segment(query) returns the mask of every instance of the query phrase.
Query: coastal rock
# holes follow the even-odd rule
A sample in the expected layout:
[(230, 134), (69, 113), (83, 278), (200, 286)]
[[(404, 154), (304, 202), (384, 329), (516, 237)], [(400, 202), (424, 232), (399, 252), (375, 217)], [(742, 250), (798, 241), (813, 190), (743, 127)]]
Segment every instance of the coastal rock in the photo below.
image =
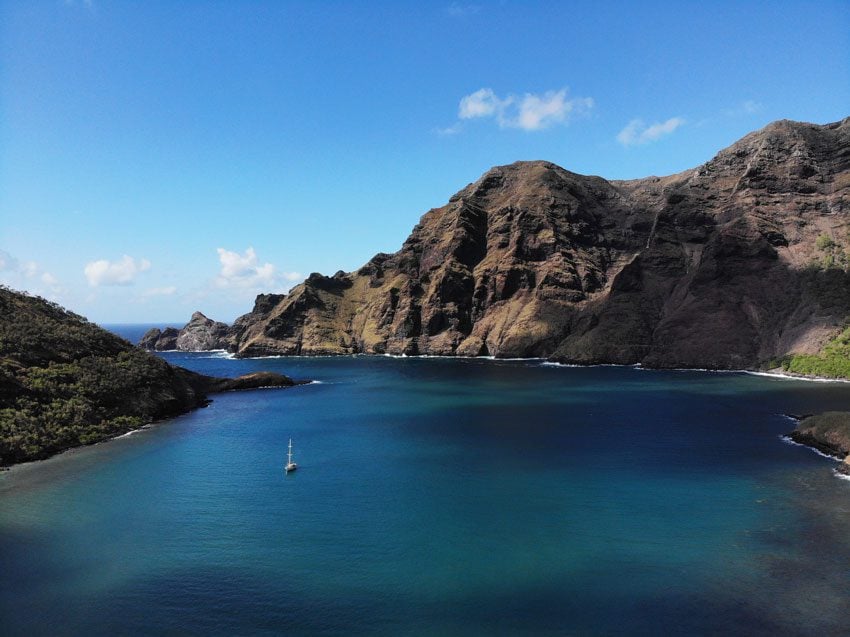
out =
[(550, 358), (563, 362), (639, 364), (660, 367), (754, 368), (789, 354), (815, 354), (839, 331), (850, 311), (850, 240), (850, 118), (825, 126), (781, 120), (747, 136), (700, 167), (671, 176), (617, 181), (575, 174), (546, 161), (519, 162), (494, 168), (424, 216), (396, 254), (377, 254), (359, 270), (330, 277), (314, 274), (286, 295), (258, 297), (254, 310), (238, 319), (227, 338), (228, 348), (239, 356), (375, 353)]
[(229, 329), (228, 324), (211, 320), (200, 312), (196, 311), (192, 316), (189, 322), (180, 330), (175, 343), (175, 349), (183, 351), (205, 351), (226, 348)]
[(180, 331), (175, 328), (168, 327), (163, 330), (156, 328), (152, 328), (145, 333), (138, 344), (140, 348), (150, 351), (170, 351), (177, 348), (177, 339)]
[(310, 381), (296, 381), (284, 375), (271, 372), (254, 372), (234, 378), (212, 378), (207, 389), (210, 392), (216, 392), (267, 388), (290, 387), (301, 384), (305, 384)]
[(833, 411), (806, 417), (800, 420), (796, 428), (789, 434), (790, 438), (796, 442), (815, 448), (822, 452), (839, 458), (850, 459), (850, 412)]
[(144, 333), (138, 344), (141, 348), (149, 351), (156, 350), (156, 346), (157, 342), (162, 335), (162, 331), (158, 328), (151, 328)]
[(214, 321), (198, 311), (193, 314), (189, 322), (179, 330), (170, 326), (164, 329), (153, 328), (144, 333), (138, 344), (143, 349), (150, 351), (205, 351), (230, 348), (233, 334), (238, 334), (238, 331), (224, 323)]

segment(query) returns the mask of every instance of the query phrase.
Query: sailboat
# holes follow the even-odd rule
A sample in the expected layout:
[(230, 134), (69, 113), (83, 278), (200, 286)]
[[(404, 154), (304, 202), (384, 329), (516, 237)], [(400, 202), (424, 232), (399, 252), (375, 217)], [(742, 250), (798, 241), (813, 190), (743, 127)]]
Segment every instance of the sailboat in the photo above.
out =
[(292, 441), (290, 437), (287, 458), (287, 463), (285, 467), (285, 473), (289, 474), (288, 473), (297, 469), (297, 464), (292, 461)]

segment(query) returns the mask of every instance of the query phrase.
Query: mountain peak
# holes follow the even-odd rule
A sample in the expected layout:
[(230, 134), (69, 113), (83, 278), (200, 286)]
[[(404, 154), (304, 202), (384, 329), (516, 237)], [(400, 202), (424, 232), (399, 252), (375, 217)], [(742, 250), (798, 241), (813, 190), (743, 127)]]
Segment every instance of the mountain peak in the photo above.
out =
[(397, 253), (377, 255), (356, 272), (312, 277), (286, 295), (239, 319), (227, 337), (238, 355), (375, 353), (451, 355), (542, 356), (578, 363), (640, 363), (652, 366), (747, 368), (792, 353), (815, 353), (850, 315), (850, 262), (850, 118), (826, 126), (781, 120), (743, 138), (700, 167), (675, 175), (614, 182), (570, 172), (548, 161), (521, 161), (491, 168), (441, 206), (425, 213)]

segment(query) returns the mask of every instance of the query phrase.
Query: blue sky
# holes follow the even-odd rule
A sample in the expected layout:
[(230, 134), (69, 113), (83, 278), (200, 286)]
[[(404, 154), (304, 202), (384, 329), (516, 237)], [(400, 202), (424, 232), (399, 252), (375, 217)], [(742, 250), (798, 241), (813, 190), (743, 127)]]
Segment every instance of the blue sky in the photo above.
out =
[(98, 322), (185, 322), (195, 308), (226, 322), (250, 309), (256, 292), (286, 290), (309, 273), (356, 269), (378, 251), (395, 252), (420, 217), (492, 166), (524, 159), (547, 159), (576, 172), (620, 179), (672, 173), (696, 166), (749, 131), (781, 118), (827, 123), (850, 115), (850, 3), (838, 2), (601, 3), (210, 2), (8, 1), (0, 4), (0, 282), (46, 296)]

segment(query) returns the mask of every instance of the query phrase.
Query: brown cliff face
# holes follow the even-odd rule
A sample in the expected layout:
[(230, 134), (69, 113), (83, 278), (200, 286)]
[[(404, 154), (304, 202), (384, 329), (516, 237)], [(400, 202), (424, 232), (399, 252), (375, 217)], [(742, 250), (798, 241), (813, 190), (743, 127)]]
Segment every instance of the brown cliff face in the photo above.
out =
[(228, 336), (236, 355), (378, 353), (551, 358), (569, 362), (724, 368), (751, 367), (790, 352), (814, 352), (850, 316), (850, 282), (847, 251), (850, 216), (850, 118), (824, 126), (782, 121), (747, 136), (699, 168), (668, 177), (609, 182), (601, 178), (577, 175), (545, 161), (525, 162), (494, 168), (452, 197), (446, 205), (426, 213), (397, 254), (378, 254), (357, 272), (311, 276), (288, 295), (259, 297), (254, 311), (238, 319)]

